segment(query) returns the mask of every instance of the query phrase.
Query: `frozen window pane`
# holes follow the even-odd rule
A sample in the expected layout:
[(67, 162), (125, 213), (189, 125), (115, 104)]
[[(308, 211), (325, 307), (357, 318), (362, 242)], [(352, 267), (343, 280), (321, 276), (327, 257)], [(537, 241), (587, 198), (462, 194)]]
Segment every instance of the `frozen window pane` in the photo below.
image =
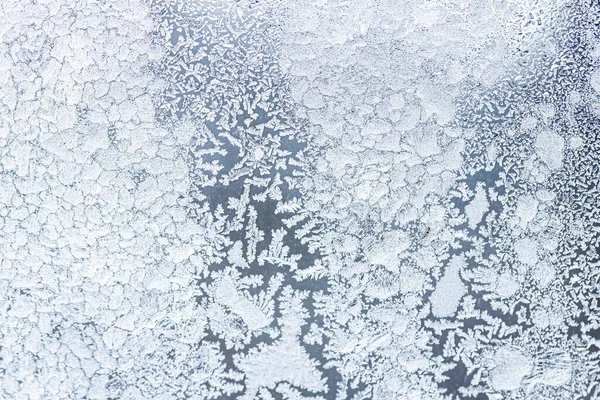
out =
[(470, 399), (600, 399), (600, 274), (600, 4), (562, 0), (501, 1), (435, 0), (4, 0), (0, 10), (0, 399), (311, 399), (315, 400)]

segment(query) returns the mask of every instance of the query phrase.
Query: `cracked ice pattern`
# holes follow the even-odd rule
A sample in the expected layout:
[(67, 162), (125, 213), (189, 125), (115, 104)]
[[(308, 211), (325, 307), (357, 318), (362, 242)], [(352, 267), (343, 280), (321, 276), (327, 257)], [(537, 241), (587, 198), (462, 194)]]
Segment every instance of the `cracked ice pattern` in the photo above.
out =
[(378, 399), (600, 399), (600, 5), (591, 1), (543, 0), (317, 0), (5, 0), (0, 5), (0, 399)]

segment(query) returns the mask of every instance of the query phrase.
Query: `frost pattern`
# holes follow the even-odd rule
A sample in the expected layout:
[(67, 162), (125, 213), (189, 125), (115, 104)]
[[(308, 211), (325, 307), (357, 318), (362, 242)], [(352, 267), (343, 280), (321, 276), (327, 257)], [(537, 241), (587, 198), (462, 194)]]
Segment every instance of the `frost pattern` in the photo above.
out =
[(593, 2), (558, 1), (352, 0), (346, 1), (230, 0), (20, 0), (0, 2), (0, 397), (10, 399), (544, 399), (600, 399), (599, 241), (600, 117), (600, 8)]

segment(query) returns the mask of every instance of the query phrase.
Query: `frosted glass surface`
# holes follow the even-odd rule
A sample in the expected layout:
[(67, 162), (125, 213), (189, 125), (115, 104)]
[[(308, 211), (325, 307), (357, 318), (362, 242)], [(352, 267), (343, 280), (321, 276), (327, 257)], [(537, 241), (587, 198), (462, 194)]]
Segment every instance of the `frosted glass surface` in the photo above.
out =
[(594, 1), (527, 0), (0, 0), (0, 399), (389, 400), (469, 399), (484, 400), (600, 399), (600, 4)]

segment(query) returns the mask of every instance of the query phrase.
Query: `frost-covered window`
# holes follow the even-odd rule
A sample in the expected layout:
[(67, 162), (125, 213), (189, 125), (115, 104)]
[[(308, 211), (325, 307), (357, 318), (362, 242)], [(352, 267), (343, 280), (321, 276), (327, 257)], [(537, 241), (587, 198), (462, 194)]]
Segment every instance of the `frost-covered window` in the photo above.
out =
[(0, 0), (0, 399), (389, 400), (600, 399), (600, 2), (576, 0)]

